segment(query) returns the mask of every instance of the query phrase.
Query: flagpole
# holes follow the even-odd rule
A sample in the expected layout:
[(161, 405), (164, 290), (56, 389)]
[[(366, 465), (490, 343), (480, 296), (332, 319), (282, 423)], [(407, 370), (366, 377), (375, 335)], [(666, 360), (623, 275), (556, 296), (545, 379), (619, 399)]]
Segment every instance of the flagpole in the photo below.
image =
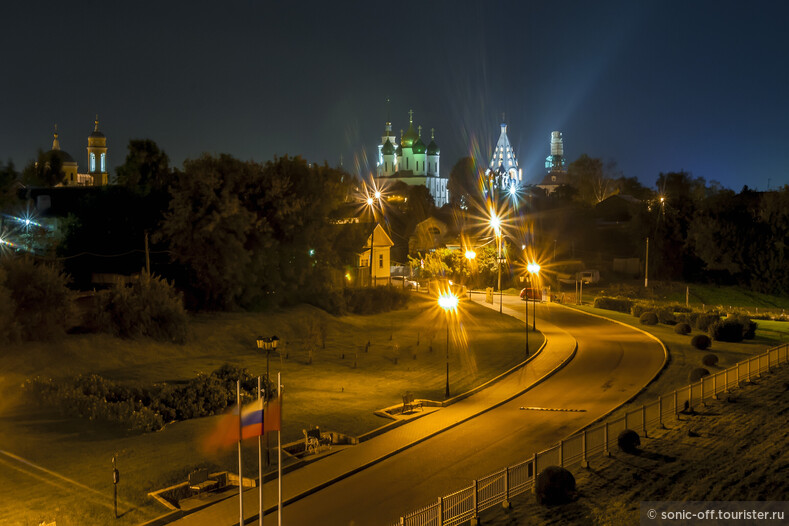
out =
[(281, 438), (282, 416), (282, 408), (281, 389), (280, 372), (278, 372), (277, 377), (278, 386), (277, 389), (279, 409), (278, 444), (278, 520), (278, 526), (282, 526), (282, 455)]
[(262, 437), (264, 430), (265, 412), (264, 414), (265, 409), (262, 404), (261, 399), (261, 377), (258, 375), (258, 400), (261, 405), (262, 410), (261, 415), (261, 433), (258, 437), (259, 455), (259, 483), (258, 481), (259, 489), (259, 525), (263, 526), (264, 521), (263, 514), (264, 509), (263, 506), (263, 484), (264, 480), (263, 475), (262, 441)]
[(240, 389), (240, 378), (237, 382), (237, 407), (239, 419), (238, 432), (238, 454), (239, 488), (239, 508), (240, 518), (239, 525), (243, 526), (244, 522), (243, 493), (242, 459), (242, 447), (241, 443), (242, 435), (241, 408)]

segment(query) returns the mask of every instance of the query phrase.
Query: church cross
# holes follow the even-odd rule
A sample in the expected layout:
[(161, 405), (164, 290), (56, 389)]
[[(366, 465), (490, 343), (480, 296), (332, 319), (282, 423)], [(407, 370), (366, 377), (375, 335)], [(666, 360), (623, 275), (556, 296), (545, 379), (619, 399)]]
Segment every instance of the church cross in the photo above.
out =
[(413, 122), (413, 110), (409, 110), (409, 120), (412, 125)]

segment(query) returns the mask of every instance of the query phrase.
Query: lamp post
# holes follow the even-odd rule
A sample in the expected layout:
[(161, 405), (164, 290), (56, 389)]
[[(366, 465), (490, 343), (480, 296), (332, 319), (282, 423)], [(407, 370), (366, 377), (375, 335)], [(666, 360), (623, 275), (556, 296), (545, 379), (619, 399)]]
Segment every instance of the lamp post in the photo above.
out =
[(501, 263), (502, 259), (501, 252), (501, 219), (491, 210), (490, 226), (493, 228), (497, 242), (497, 255), (498, 277), (498, 289), (500, 297), (500, 315), (503, 311), (503, 300), (501, 288)]
[[(272, 350), (276, 350), (279, 339), (276, 335), (269, 337), (265, 337), (259, 336), (256, 341), (258, 349), (266, 351), (266, 377), (265, 400), (267, 403), (268, 399), (268, 392), (270, 384), (269, 369), (269, 355)], [(269, 453), (269, 443), (268, 434), (266, 434), (266, 466), (270, 466)]]
[(372, 196), (368, 196), (366, 201), (368, 206), (371, 208), (373, 215), (373, 230), (371, 235), (370, 266), (370, 276), (371, 286), (374, 286), (374, 272), (373, 268), (374, 258), (374, 238), (377, 221), (375, 210), (376, 210), (376, 202), (380, 202), (381, 196), (381, 192), (377, 189)]
[[(475, 251), (469, 249), (465, 251), (465, 256), (467, 260), (469, 265), (471, 265), (471, 262), (475, 259), (476, 255)], [(469, 300), (471, 300), (471, 287), (469, 287)]]
[(449, 319), (450, 311), (456, 311), (458, 303), (458, 298), (450, 292), (446, 292), (441, 294), (438, 299), (439, 306), (445, 311), (446, 315), (447, 338), (446, 341), (446, 377), (445, 398), (450, 398), (449, 375)]
[(531, 277), (529, 276), (529, 280), (528, 285), (526, 289), (525, 308), (525, 314), (526, 336), (526, 354), (527, 358), (530, 354), (529, 343), (529, 337), (528, 333), (529, 331), (528, 316), (528, 312), (529, 296), (528, 292), (531, 287)]
[[(536, 263), (529, 263), (526, 268), (531, 275), (532, 286), (532, 290), (534, 290), (533, 285), (540, 270), (540, 265)], [(534, 298), (533, 313), (533, 330), (536, 331), (536, 294)], [(528, 303), (528, 296), (527, 301)], [(528, 318), (527, 323), (528, 325)]]

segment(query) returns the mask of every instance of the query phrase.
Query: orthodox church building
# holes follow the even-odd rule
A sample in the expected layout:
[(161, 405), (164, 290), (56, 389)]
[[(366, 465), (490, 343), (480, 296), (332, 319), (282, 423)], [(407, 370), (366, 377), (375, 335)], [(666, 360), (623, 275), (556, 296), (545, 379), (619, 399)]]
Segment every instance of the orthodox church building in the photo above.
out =
[(50, 160), (56, 158), (60, 161), (63, 180), (55, 186), (101, 186), (109, 184), (109, 177), (107, 169), (107, 138), (99, 129), (98, 115), (96, 116), (93, 132), (88, 136), (87, 155), (87, 161), (88, 169), (87, 173), (79, 173), (77, 161), (68, 153), (60, 148), (59, 136), (56, 125), (51, 149), (45, 153), (45, 159)]
[(569, 184), (569, 180), (567, 176), (567, 169), (566, 158), (564, 154), (562, 131), (553, 131), (551, 135), (550, 150), (551, 154), (546, 158), (545, 165), (546, 174), (540, 184), (536, 185), (550, 195), (555, 189), (564, 184)]
[(381, 185), (387, 182), (401, 181), (411, 186), (426, 186), (433, 197), (437, 208), (449, 202), (447, 186), (448, 179), (440, 176), (440, 150), (435, 141), (435, 134), (432, 128), (430, 142), (426, 145), (422, 138), (422, 127), (413, 128), (413, 111), (409, 111), (409, 128), (405, 133), (401, 130), (399, 144), (392, 132), (392, 122), (386, 122), (384, 134), (378, 147), (376, 174), (376, 184)]
[(508, 137), (506, 123), (501, 123), (501, 132), (496, 146), (494, 149), (488, 168), (485, 173), (488, 183), (488, 187), (491, 191), (494, 189), (501, 189), (505, 190), (516, 189), (521, 184), (522, 178), (522, 170), (518, 165), (517, 159)]

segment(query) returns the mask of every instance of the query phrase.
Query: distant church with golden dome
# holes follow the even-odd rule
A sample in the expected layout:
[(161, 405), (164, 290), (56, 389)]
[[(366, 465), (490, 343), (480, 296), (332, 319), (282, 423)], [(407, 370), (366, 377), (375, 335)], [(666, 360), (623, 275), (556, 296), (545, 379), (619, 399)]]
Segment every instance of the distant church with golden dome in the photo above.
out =
[(440, 150), (435, 141), (435, 132), (431, 129), (430, 143), (426, 145), (422, 138), (422, 127), (413, 128), (413, 111), (409, 111), (409, 128), (404, 134), (401, 128), (399, 144), (392, 132), (392, 122), (385, 122), (385, 131), (378, 149), (376, 172), (376, 183), (380, 185), (385, 181), (401, 181), (412, 186), (426, 186), (434, 200), (436, 206), (440, 207), (449, 202), (447, 185), (448, 179), (440, 176)]
[(94, 130), (88, 137), (87, 155), (88, 173), (79, 173), (77, 161), (68, 153), (60, 148), (59, 136), (56, 125), (51, 149), (45, 153), (45, 157), (48, 161), (57, 158), (60, 162), (63, 179), (55, 186), (103, 186), (109, 184), (109, 176), (107, 166), (107, 138), (99, 129), (98, 114), (94, 122)]

